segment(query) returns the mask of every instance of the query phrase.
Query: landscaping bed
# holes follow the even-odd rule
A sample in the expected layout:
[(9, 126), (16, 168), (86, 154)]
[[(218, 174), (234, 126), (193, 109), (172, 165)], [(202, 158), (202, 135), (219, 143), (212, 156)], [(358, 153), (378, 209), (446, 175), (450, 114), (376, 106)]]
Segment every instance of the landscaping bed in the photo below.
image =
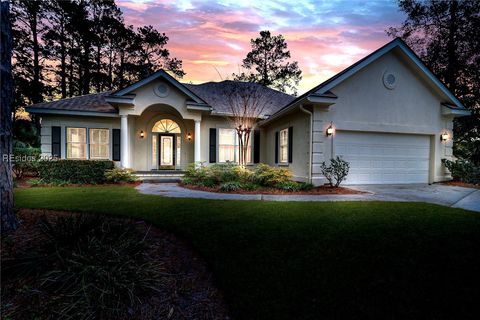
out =
[(87, 215), (81, 215), (60, 211), (21, 209), (19, 213), (22, 223), (18, 230), (2, 238), (2, 302), (1, 317), (7, 319), (22, 319), (31, 318), (40, 319), (63, 318), (86, 319), (227, 319), (227, 311), (222, 296), (213, 284), (211, 275), (202, 259), (183, 241), (142, 221)]
[(361, 191), (342, 187), (320, 186), (307, 190), (293, 191), (289, 191), (275, 188), (261, 187), (257, 189), (252, 190), (238, 189), (234, 191), (223, 191), (221, 187), (222, 186), (208, 187), (200, 185), (188, 184), (180, 183), (179, 185), (183, 187), (188, 189), (201, 191), (221, 193), (240, 194), (254, 194), (277, 195), (341, 195), (362, 194), (366, 193)]
[(478, 184), (467, 183), (462, 181), (454, 180), (450, 181), (446, 181), (442, 182), (439, 183), (442, 184), (452, 186), (456, 186), (460, 187), (471, 188), (480, 189), (480, 185)]

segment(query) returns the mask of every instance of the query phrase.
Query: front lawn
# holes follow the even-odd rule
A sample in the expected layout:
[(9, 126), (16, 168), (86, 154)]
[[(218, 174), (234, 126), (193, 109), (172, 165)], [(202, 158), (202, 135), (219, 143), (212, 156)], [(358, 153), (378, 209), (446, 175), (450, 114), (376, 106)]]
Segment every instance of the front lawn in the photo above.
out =
[(188, 239), (209, 264), (216, 278), (217, 284), (224, 293), (234, 319), (314, 319), (325, 318), (430, 319), (473, 318), (480, 315), (479, 299), (480, 295), (480, 214), (471, 212), (423, 203), (365, 202), (327, 202), (317, 203), (242, 201), (225, 201), (166, 198), (140, 194), (130, 187), (79, 187), (75, 188), (28, 188), (15, 190), (17, 207), (79, 211), (128, 216), (144, 219)]

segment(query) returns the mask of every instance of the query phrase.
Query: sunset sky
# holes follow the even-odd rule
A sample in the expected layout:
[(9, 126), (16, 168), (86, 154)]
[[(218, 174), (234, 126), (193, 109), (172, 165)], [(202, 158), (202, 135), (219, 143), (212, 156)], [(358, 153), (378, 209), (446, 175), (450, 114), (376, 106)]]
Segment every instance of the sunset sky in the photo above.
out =
[(170, 39), (167, 46), (173, 57), (183, 60), (183, 68), (187, 74), (182, 81), (195, 83), (220, 80), (230, 77), (232, 73), (238, 71), (243, 59), (250, 50), (250, 39), (258, 36), (259, 31), (268, 29), (275, 34), (282, 34), (285, 38), (292, 55), (292, 59), (298, 62), (304, 76), (298, 89), (301, 94), (391, 40), (384, 31), (389, 27), (399, 25), (405, 17), (399, 10), (395, 1), (350, 1), (346, 0), (332, 1), (318, 1), (302, 0), (278, 1), (260, 0), (256, 1), (242, 0), (202, 1), (176, 0), (171, 1), (155, 0), (118, 0), (117, 3), (124, 13), (126, 22), (135, 26), (152, 25), (158, 30), (165, 33)]

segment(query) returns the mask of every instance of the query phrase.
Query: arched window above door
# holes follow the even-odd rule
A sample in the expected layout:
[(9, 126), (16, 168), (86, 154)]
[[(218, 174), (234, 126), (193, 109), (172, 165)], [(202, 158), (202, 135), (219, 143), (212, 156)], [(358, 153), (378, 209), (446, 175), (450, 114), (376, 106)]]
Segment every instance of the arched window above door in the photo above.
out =
[(175, 121), (168, 119), (163, 119), (157, 122), (156, 122), (154, 126), (153, 127), (152, 132), (165, 133), (181, 133), (180, 127), (179, 126)]

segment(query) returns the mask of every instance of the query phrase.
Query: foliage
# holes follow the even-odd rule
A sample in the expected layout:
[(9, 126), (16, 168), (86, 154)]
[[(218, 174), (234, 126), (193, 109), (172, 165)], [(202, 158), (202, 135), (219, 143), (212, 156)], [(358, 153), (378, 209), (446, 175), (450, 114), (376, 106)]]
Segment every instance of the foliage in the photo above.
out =
[(27, 173), (34, 176), (38, 174), (37, 167), (38, 161), (40, 158), (41, 150), (38, 148), (23, 148), (17, 147), (13, 149), (14, 160), (12, 169), (16, 179), (22, 179)]
[(258, 189), (260, 187), (259, 185), (252, 182), (246, 182), (241, 184), (241, 189), (249, 191), (252, 191)]
[(167, 47), (169, 37), (150, 26), (140, 26), (136, 28), (126, 23), (122, 12), (114, 0), (94, 1), (12, 1), (12, 15), (14, 43), (13, 54), (13, 72), (15, 87), (15, 109), (31, 104), (59, 97), (63, 98), (110, 90), (116, 90), (139, 80), (161, 68), (169, 71), (180, 78), (184, 75), (182, 61), (172, 57)]
[(445, 159), (441, 159), (445, 167), (451, 172), (453, 179), (468, 183), (476, 184), (480, 184), (480, 167), (469, 161), (465, 160), (459, 160), (453, 161)]
[(308, 191), (314, 189), (315, 187), (312, 183), (302, 182), (300, 182), (299, 185), (299, 189), (302, 191)]
[(302, 78), (302, 73), (298, 66), (298, 62), (288, 62), (291, 56), (286, 43), (285, 39), (282, 35), (272, 36), (269, 30), (260, 32), (260, 37), (251, 40), (251, 45), (252, 49), (243, 61), (242, 67), (248, 70), (248, 73), (242, 72), (239, 74), (234, 74), (235, 80), (260, 83), (264, 86), (273, 88), (284, 92), (291, 91), (296, 95), (298, 83)]
[(56, 181), (66, 181), (72, 184), (94, 184), (103, 183), (106, 181), (105, 172), (114, 168), (114, 164), (112, 161), (102, 160), (58, 160), (52, 161), (42, 160), (38, 162), (38, 170), (40, 179), (46, 184)]
[(40, 135), (33, 121), (28, 120), (24, 119), (15, 119), (13, 126), (13, 136), (15, 140), (25, 143), (25, 146), (40, 147)]
[(133, 182), (137, 180), (136, 176), (133, 175), (131, 171), (126, 169), (116, 167), (112, 169), (110, 169), (105, 171), (105, 177), (107, 182), (117, 183), (122, 182)]
[(185, 184), (199, 185), (209, 187), (224, 186), (229, 189), (231, 181), (237, 189), (254, 190), (260, 187), (275, 187), (280, 184), (285, 183), (297, 184), (298, 189), (302, 185), (291, 181), (292, 175), (288, 169), (284, 168), (272, 167), (265, 164), (258, 164), (253, 170), (231, 163), (214, 164), (209, 166), (200, 163), (198, 164), (190, 164), (186, 170), (182, 182)]
[[(107, 319), (127, 318), (134, 312), (138, 312), (147, 298), (155, 292), (155, 288), (161, 283), (160, 264), (147, 260), (147, 246), (142, 240), (142, 236), (132, 223), (104, 218), (100, 216), (80, 215), (72, 215), (55, 218), (43, 218), (40, 224), (44, 239), (35, 243), (33, 247), (3, 262), (2, 275), (11, 278), (20, 277), (28, 280), (28, 284), (23, 290), (23, 295), (34, 303), (24, 308), (16, 308), (10, 316), (17, 318), (48, 318), (54, 315), (59, 318), (86, 319), (96, 318)], [(38, 308), (39, 303), (43, 308)]]
[(327, 180), (331, 186), (338, 187), (340, 186), (341, 182), (345, 179), (348, 174), (349, 170), (349, 163), (341, 158), (342, 157), (336, 156), (338, 157), (330, 159), (330, 165), (328, 165), (323, 161), (320, 167), (322, 173)]
[(242, 184), (240, 182), (236, 181), (229, 181), (231, 182), (226, 182), (221, 184), (220, 186), (220, 190), (224, 192), (232, 192), (240, 190), (242, 188)]
[(282, 182), (275, 185), (275, 188), (286, 191), (292, 192), (299, 191), (300, 189), (300, 185), (298, 182), (292, 181), (284, 181), (286, 182)]
[(399, 0), (399, 9), (406, 14), (406, 18), (402, 25), (396, 28), (390, 28), (388, 34), (400, 37), (410, 45), (422, 60), (463, 104), (472, 111), (472, 115), (454, 119), (454, 153), (457, 157), (468, 159), (480, 166), (480, 141), (478, 137), (480, 130), (480, 71), (480, 55), (478, 33), (480, 22), (478, 18), (480, 11), (480, 1), (435, 1)]
[(254, 172), (254, 181), (262, 186), (269, 187), (273, 187), (280, 183), (287, 182), (291, 180), (292, 176), (291, 172), (287, 168), (273, 167), (269, 166), (265, 164), (260, 164), (255, 167)]

